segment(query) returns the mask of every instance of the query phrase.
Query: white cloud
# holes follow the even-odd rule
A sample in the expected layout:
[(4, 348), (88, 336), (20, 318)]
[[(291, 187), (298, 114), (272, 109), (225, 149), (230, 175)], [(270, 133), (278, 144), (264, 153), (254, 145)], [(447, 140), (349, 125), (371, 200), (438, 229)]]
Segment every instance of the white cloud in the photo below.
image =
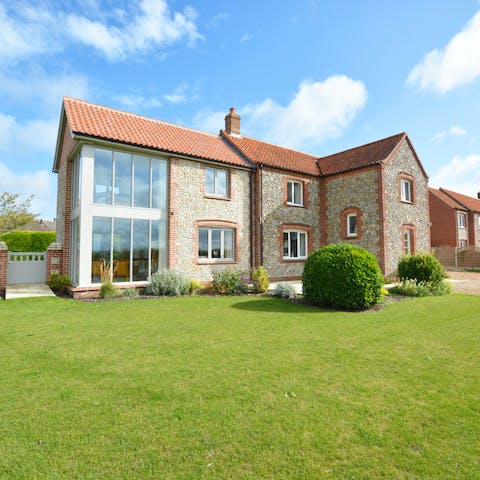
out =
[(141, 13), (134, 16), (130, 22), (119, 26), (93, 21), (85, 17), (74, 14), (68, 15), (66, 22), (69, 33), (75, 40), (95, 48), (112, 61), (121, 60), (130, 55), (149, 51), (154, 47), (160, 47), (171, 44), (185, 38), (191, 44), (202, 37), (198, 32), (195, 23), (195, 11), (188, 7), (182, 12), (170, 12), (166, 0), (142, 0), (139, 5)]
[(20, 194), (23, 200), (33, 194), (32, 205), (31, 210), (35, 213), (40, 215), (40, 218), (47, 219), (55, 218), (56, 212), (56, 179), (53, 173), (44, 170), (40, 170), (32, 172), (16, 173), (0, 161), (0, 192), (7, 191)]
[[(308, 149), (317, 146), (327, 139), (338, 137), (351, 122), (360, 109), (364, 107), (367, 97), (367, 92), (363, 82), (353, 80), (346, 76), (335, 75), (328, 78), (324, 82), (303, 81), (291, 101), (285, 106), (280, 105), (273, 100), (268, 98), (257, 104), (250, 104), (238, 109), (242, 117), (242, 123), (241, 130), (243, 134), (293, 148)], [(197, 128), (205, 129), (216, 133), (223, 125), (224, 112), (205, 113), (201, 111), (193, 120)]]
[(430, 184), (434, 187), (442, 187), (468, 195), (476, 197), (480, 187), (480, 154), (472, 154), (464, 157), (456, 156), (447, 164), (441, 167), (431, 179)]
[(28, 152), (37, 153), (40, 151), (53, 153), (55, 147), (58, 127), (58, 119), (54, 118), (47, 120), (31, 120), (23, 123), (16, 120), (13, 116), (4, 114), (0, 112), (0, 152), (16, 152), (21, 153)]
[(16, 72), (0, 72), (0, 100), (3, 94), (10, 100), (14, 100), (19, 103), (28, 103), (31, 109), (40, 108), (44, 114), (45, 112), (58, 115), (63, 95), (85, 99), (89, 99), (90, 93), (89, 79), (84, 75), (62, 72), (58, 74), (48, 74), (44, 71), (40, 69), (35, 69), (20, 73)]
[(10, 7), (14, 9), (14, 14), (8, 11), (4, 5), (0, 4), (0, 30), (2, 39), (0, 42), (0, 58), (4, 61), (14, 61), (30, 57), (39, 53), (43, 53), (48, 51), (52, 52), (60, 49), (60, 43), (53, 41), (55, 34), (58, 30), (54, 16), (44, 9), (40, 7), (34, 8), (27, 4), (20, 3), (20, 4), (13, 3)]
[(422, 89), (431, 89), (443, 93), (460, 86), (470, 83), (480, 76), (480, 11), (467, 23), (464, 29), (455, 35), (442, 50), (435, 49), (425, 55), (422, 61), (416, 65), (408, 75), (407, 83), (417, 85)]
[(252, 33), (246, 32), (241, 36), (240, 41), (242, 43), (250, 41), (253, 37)]
[(436, 134), (432, 137), (432, 141), (439, 141), (446, 137), (447, 136), (463, 136), (467, 134), (467, 131), (463, 128), (457, 125), (453, 125), (455, 126), (452, 126), (448, 129), (440, 132)]
[(148, 97), (140, 95), (133, 93), (129, 94), (117, 95), (113, 98), (122, 103), (125, 107), (135, 109), (146, 110), (154, 108), (158, 108), (163, 105), (162, 101), (155, 97)]

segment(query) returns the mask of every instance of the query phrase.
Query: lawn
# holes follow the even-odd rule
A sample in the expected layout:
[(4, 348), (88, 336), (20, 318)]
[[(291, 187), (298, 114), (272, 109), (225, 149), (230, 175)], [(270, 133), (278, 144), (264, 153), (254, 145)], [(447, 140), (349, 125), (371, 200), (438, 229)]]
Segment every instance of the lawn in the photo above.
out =
[(480, 479), (480, 296), (450, 295), (397, 302), (378, 312), (350, 313), (327, 311), (263, 297), (196, 297), (104, 303), (85, 303), (55, 298), (1, 301), (0, 307), (0, 479), (203, 479), (452, 479)]

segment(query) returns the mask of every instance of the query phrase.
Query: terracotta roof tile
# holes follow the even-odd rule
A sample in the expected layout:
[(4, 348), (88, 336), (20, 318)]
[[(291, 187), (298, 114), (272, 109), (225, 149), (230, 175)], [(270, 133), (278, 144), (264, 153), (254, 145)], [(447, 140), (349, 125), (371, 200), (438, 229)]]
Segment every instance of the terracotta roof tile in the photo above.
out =
[(448, 195), (440, 190), (429, 187), (429, 191), (436, 196), (446, 204), (452, 208), (459, 209), (465, 209), (465, 207), (461, 204), (456, 201)]
[(222, 133), (226, 139), (227, 138), (247, 157), (256, 165), (262, 164), (267, 166), (294, 171), (318, 176), (319, 172), (316, 161), (318, 157), (282, 147), (258, 140), (243, 136), (239, 137)]
[(462, 194), (442, 188), (439, 190), (445, 194), (445, 195), (450, 197), (461, 205), (465, 208), (472, 211), (480, 212), (480, 199), (479, 199)]
[(110, 108), (97, 105), (73, 98), (64, 97), (64, 106), (68, 123), (73, 134), (83, 135), (174, 153), (245, 167), (251, 167), (248, 161), (241, 156), (226, 140), (219, 136), (198, 131), (184, 127)]
[(374, 142), (357, 147), (331, 155), (319, 158), (319, 164), (320, 170), (323, 175), (329, 175), (352, 170), (380, 163), (386, 160), (391, 154), (402, 139), (406, 137), (406, 133), (401, 133)]

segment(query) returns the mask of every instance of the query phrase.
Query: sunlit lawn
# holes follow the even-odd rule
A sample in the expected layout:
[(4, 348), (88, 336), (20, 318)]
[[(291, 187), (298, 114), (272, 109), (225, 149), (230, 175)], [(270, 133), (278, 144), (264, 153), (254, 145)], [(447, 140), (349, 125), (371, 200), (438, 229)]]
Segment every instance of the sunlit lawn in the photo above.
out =
[(0, 305), (0, 478), (85, 479), (197, 479), (201, 478), (250, 479), (423, 479), (480, 479), (480, 296), (451, 295), (398, 302), (378, 312), (346, 313), (327, 311), (262, 297), (196, 297), (104, 303), (84, 303), (54, 298), (1, 301)]

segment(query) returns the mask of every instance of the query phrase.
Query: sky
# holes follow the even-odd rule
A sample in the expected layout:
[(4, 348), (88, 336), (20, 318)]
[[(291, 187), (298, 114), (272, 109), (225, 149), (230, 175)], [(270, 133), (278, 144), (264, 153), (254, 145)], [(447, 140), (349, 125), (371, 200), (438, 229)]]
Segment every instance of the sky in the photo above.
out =
[(241, 116), (241, 134), (321, 156), (353, 148), (406, 130), (435, 188), (440, 186), (475, 197), (480, 188), (480, 0), (405, 0), (401, 3), (381, 0), (301, 0), (293, 1), (207, 0), (150, 0), (124, 1), (70, 0), (0, 1), (0, 190), (33, 197), (32, 209), (43, 219), (55, 218), (57, 178), (52, 169), (62, 98), (69, 96), (214, 133), (224, 128), (224, 117), (233, 106)]

